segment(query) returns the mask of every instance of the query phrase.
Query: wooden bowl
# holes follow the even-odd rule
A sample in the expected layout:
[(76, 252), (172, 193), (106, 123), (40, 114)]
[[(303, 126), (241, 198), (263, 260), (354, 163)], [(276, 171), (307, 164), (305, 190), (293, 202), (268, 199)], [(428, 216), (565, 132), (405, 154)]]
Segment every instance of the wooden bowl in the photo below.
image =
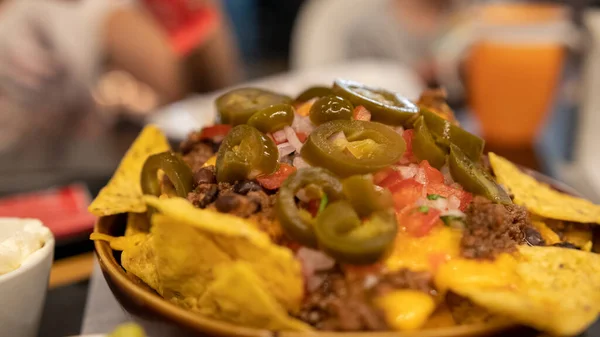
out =
[[(185, 331), (200, 335), (259, 337), (298, 337), (303, 336), (326, 337), (389, 337), (410, 337), (414, 336), (437, 337), (512, 336), (533, 336), (537, 333), (532, 329), (509, 323), (485, 323), (403, 332), (392, 331), (386, 332), (355, 332), (351, 333), (333, 332), (313, 332), (309, 333), (289, 332), (277, 332), (261, 329), (249, 328), (207, 318), (183, 309), (165, 300), (136, 277), (126, 273), (120, 264), (120, 252), (114, 252), (106, 241), (95, 241), (95, 249), (104, 276), (109, 286), (117, 299), (124, 308), (133, 315), (146, 320), (159, 321), (167, 325), (175, 326)], [(126, 222), (126, 215), (116, 215), (100, 218), (96, 223), (95, 232), (116, 236), (123, 235)], [(548, 177), (534, 171), (525, 170), (539, 180), (548, 183), (558, 190), (577, 195), (579, 194), (571, 188)]]

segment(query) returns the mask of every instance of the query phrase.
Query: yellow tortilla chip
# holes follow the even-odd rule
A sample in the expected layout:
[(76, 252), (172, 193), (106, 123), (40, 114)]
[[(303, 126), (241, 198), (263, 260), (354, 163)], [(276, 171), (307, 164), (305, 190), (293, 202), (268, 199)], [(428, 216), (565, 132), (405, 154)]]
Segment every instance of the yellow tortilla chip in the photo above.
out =
[(537, 220), (532, 220), (532, 224), (534, 228), (536, 228), (544, 240), (547, 246), (548, 245), (552, 245), (561, 242), (560, 238), (557, 233), (556, 233), (550, 228), (545, 224), (545, 222)]
[(129, 236), (142, 233), (148, 235), (150, 226), (148, 216), (146, 213), (128, 213), (127, 222), (125, 232), (125, 236)]
[(303, 294), (303, 281), (300, 264), (289, 249), (272, 243), (267, 235), (254, 227), (249, 221), (235, 216), (196, 208), (184, 198), (161, 199), (151, 196), (145, 196), (145, 201), (161, 213), (153, 215), (151, 231), (155, 237), (157, 264), (161, 289), (159, 291), (166, 298), (180, 299), (185, 298), (185, 306), (194, 306), (195, 299), (204, 293), (206, 287), (214, 278), (212, 270), (220, 264), (229, 265), (237, 261), (246, 261), (263, 281), (269, 291), (286, 310), (293, 312), (298, 311)]
[(556, 191), (549, 186), (536, 180), (532, 177), (518, 169), (515, 165), (506, 159), (489, 152), (489, 160), (498, 181), (501, 184), (508, 188), (514, 196), (514, 202), (527, 208), (530, 212), (547, 218), (584, 223), (600, 223), (600, 206), (594, 204), (587, 200), (575, 197)]
[(110, 181), (100, 192), (96, 198), (88, 208), (88, 211), (97, 216), (104, 216), (128, 212), (141, 213), (146, 212), (146, 205), (142, 198), (142, 192), (140, 184), (140, 180), (142, 168), (147, 158), (151, 155), (170, 150), (170, 147), (166, 138), (157, 127), (150, 125), (144, 128), (125, 155), (116, 171)]
[(575, 245), (585, 251), (591, 251), (592, 245), (593, 235), (592, 230), (588, 228), (583, 228), (575, 226), (567, 230), (563, 234), (563, 241), (569, 242)]
[(105, 234), (93, 232), (90, 236), (90, 240), (96, 241), (97, 240), (106, 241), (110, 243), (111, 249), (118, 251), (123, 251), (127, 249), (138, 245), (146, 239), (147, 234), (143, 233), (138, 233), (133, 235), (127, 236), (115, 237)]
[(129, 247), (122, 252), (121, 259), (121, 264), (126, 270), (139, 278), (149, 286), (154, 289), (158, 289), (159, 287), (158, 275), (156, 267), (156, 261), (153, 235), (145, 235), (145, 238), (136, 245)]
[(516, 321), (556, 335), (575, 335), (580, 333), (593, 323), (600, 311), (600, 255), (577, 250), (554, 247), (537, 247), (521, 246), (518, 255), (514, 257), (506, 254), (500, 256), (493, 262), (470, 260), (453, 260), (441, 267), (436, 276), (436, 285), (449, 289), (494, 313), (508, 317)]
[(237, 261), (232, 264), (226, 264), (215, 267), (213, 271), (215, 279), (208, 287), (206, 293), (198, 300), (197, 307), (193, 310), (210, 317), (245, 326), (274, 330), (309, 331), (313, 328), (299, 320), (290, 317), (286, 311), (277, 301), (269, 291), (263, 280), (256, 273), (251, 265), (244, 261)]

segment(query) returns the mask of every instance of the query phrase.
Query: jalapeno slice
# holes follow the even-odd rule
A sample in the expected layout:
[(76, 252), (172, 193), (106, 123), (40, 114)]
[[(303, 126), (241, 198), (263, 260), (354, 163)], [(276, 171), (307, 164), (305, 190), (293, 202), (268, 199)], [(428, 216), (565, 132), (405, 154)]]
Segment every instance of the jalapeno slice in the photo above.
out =
[(245, 124), (252, 115), (261, 110), (277, 104), (292, 104), (291, 98), (267, 90), (255, 88), (242, 88), (235, 89), (224, 94), (216, 99), (216, 105), (221, 123), (235, 125)]
[(373, 121), (377, 121), (385, 124), (396, 125), (401, 125), (412, 116), (419, 112), (418, 107), (412, 102), (396, 93), (384, 89), (372, 88), (356, 82), (338, 79), (334, 83), (333, 92), (338, 95), (346, 98), (355, 106), (361, 105), (371, 112)]
[(274, 142), (269, 138), (253, 127), (246, 125), (238, 125), (230, 131), (223, 141), (217, 153), (216, 168), (216, 177), (219, 182), (233, 182), (246, 179), (252, 179), (261, 174), (268, 174), (272, 173), (276, 170), (278, 161), (278, 151)]
[(294, 113), (292, 105), (284, 103), (270, 106), (255, 113), (249, 118), (247, 124), (254, 127), (260, 131), (266, 133), (270, 133), (282, 129), (286, 126), (290, 126), (293, 122), (294, 118)]
[(374, 185), (372, 175), (356, 175), (348, 178), (343, 181), (343, 191), (346, 198), (360, 217), (365, 217), (375, 212), (390, 209), (393, 205), (393, 201), (391, 193), (388, 189), (379, 188)]
[(190, 168), (179, 155), (169, 151), (152, 155), (148, 157), (143, 166), (141, 176), (141, 187), (144, 194), (159, 196), (161, 193), (161, 189), (157, 174), (158, 170), (162, 170), (169, 179), (175, 188), (176, 194), (180, 197), (186, 198), (188, 194), (192, 189), (193, 183), (193, 176)]
[(279, 190), (276, 201), (276, 210), (278, 219), (284, 232), (289, 237), (304, 245), (311, 247), (317, 247), (317, 241), (314, 231), (314, 220), (306, 211), (302, 212), (296, 204), (295, 197), (300, 190), (308, 186), (318, 186), (327, 197), (330, 202), (341, 199), (343, 196), (342, 184), (332, 173), (322, 168), (313, 167), (301, 169), (295, 172), (286, 179)]
[(452, 178), (462, 186), (466, 190), (472, 193), (486, 197), (492, 201), (504, 204), (508, 204), (512, 203), (511, 199), (503, 188), (499, 186), (489, 174), (469, 158), (466, 155), (462, 150), (455, 145), (451, 145), (450, 155), (448, 160), (449, 168)]
[(326, 96), (332, 94), (332, 89), (329, 87), (319, 86), (315, 86), (307, 89), (300, 93), (295, 100), (295, 102), (305, 102), (314, 98), (316, 98)]
[(310, 119), (316, 126), (333, 120), (348, 120), (352, 119), (353, 109), (354, 109), (350, 101), (342, 97), (334, 95), (330, 95), (319, 98), (311, 107), (310, 112)]
[(415, 125), (412, 149), (415, 156), (420, 160), (427, 160), (431, 166), (440, 169), (445, 164), (447, 152), (438, 146), (435, 141), (422, 117), (420, 117), (417, 121)]
[[(370, 173), (381, 169), (398, 161), (406, 149), (406, 144), (403, 138), (392, 129), (380, 123), (361, 121), (334, 120), (321, 125), (312, 132), (301, 150), (301, 155), (309, 164), (325, 167), (340, 176), (344, 177), (352, 175)], [(341, 142), (333, 140), (331, 137), (342, 132), (345, 136)]]
[(370, 264), (379, 260), (393, 245), (397, 230), (397, 223), (392, 211), (378, 211), (371, 214), (370, 218), (363, 222), (352, 206), (348, 201), (343, 200), (332, 203), (321, 212), (317, 217), (314, 229), (320, 248), (338, 261), (354, 264)]
[(427, 127), (436, 140), (439, 145), (445, 147), (449, 150), (450, 144), (454, 144), (460, 148), (470, 159), (477, 162), (480, 158), (484, 148), (485, 143), (483, 139), (472, 134), (447, 120), (433, 112), (426, 109), (421, 109), (421, 113), (427, 126)]

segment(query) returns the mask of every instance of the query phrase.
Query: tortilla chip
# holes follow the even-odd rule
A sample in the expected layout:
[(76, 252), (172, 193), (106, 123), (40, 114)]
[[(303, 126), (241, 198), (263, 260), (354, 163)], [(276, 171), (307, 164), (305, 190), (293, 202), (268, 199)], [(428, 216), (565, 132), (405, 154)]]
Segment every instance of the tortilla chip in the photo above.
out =
[(545, 222), (537, 220), (532, 220), (532, 224), (534, 228), (538, 231), (544, 240), (546, 245), (552, 245), (561, 242), (560, 238), (557, 233), (547, 226)]
[(142, 198), (142, 192), (140, 184), (140, 179), (142, 168), (147, 158), (151, 155), (170, 150), (170, 147), (166, 138), (156, 126), (148, 125), (142, 131), (125, 155), (120, 164), (110, 181), (100, 192), (96, 198), (88, 208), (88, 211), (97, 216), (104, 216), (128, 212), (141, 213), (146, 212), (146, 205)]
[(515, 165), (506, 159), (489, 152), (489, 160), (498, 182), (510, 190), (514, 197), (514, 202), (527, 208), (530, 212), (547, 218), (584, 223), (600, 223), (600, 206), (594, 204), (587, 200), (575, 197), (556, 191), (549, 186), (536, 180), (532, 177), (518, 169)]
[(90, 235), (90, 240), (97, 241), (97, 240), (110, 242), (111, 249), (118, 251), (123, 251), (127, 249), (138, 245), (146, 239), (147, 234), (143, 233), (138, 233), (133, 235), (127, 236), (115, 237), (105, 234), (95, 232)]
[(558, 335), (575, 335), (581, 332), (594, 322), (600, 310), (600, 255), (576, 250), (553, 247), (536, 247), (520, 246), (519, 250), (520, 254), (515, 257), (505, 254), (499, 256), (495, 262), (486, 262), (474, 260), (454, 260), (442, 266), (436, 276), (436, 285), (448, 288), (454, 292), (495, 313), (543, 331)]
[(591, 251), (592, 246), (593, 234), (592, 230), (589, 228), (582, 228), (580, 224), (580, 226), (575, 225), (570, 228), (563, 233), (563, 241), (565, 241), (573, 244), (585, 251)]
[(277, 301), (269, 291), (263, 280), (256, 273), (251, 264), (245, 261), (237, 261), (232, 264), (226, 264), (215, 267), (213, 271), (215, 279), (208, 287), (203, 296), (198, 300), (197, 307), (192, 309), (206, 316), (245, 326), (275, 330), (284, 330), (307, 331), (313, 330), (310, 326), (289, 316), (286, 311)]
[(147, 235), (149, 232), (150, 225), (147, 213), (128, 213), (127, 222), (125, 232), (125, 236), (129, 236), (142, 233)]
[(158, 274), (156, 268), (154, 239), (153, 235), (145, 235), (145, 238), (136, 245), (128, 248), (123, 251), (121, 257), (121, 264), (126, 270), (139, 278), (152, 288), (155, 289), (159, 288)]
[(161, 288), (160, 292), (167, 298), (186, 298), (185, 306), (194, 306), (194, 300), (206, 291), (206, 286), (214, 279), (213, 270), (219, 264), (229, 265), (237, 261), (246, 261), (263, 281), (269, 291), (286, 310), (293, 312), (298, 311), (303, 294), (303, 281), (300, 264), (289, 249), (272, 243), (267, 235), (254, 227), (249, 221), (235, 216), (196, 208), (184, 198), (161, 199), (151, 196), (144, 196), (147, 203), (162, 213), (153, 216), (151, 232), (155, 235), (155, 245), (161, 248), (156, 250), (157, 266)]

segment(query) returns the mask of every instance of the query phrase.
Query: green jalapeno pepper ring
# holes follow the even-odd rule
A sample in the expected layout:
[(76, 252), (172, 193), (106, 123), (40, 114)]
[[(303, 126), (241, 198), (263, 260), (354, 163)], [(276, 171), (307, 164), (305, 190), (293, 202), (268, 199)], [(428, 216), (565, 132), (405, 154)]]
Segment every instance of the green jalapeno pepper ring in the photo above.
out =
[(254, 127), (260, 131), (266, 133), (270, 133), (282, 129), (286, 126), (292, 125), (294, 118), (294, 112), (291, 104), (283, 103), (270, 106), (254, 113), (248, 120), (247, 124)]
[(193, 176), (190, 168), (179, 156), (169, 151), (152, 155), (148, 157), (143, 166), (141, 176), (141, 187), (144, 194), (159, 196), (161, 193), (161, 189), (157, 174), (158, 170), (162, 170), (174, 186), (177, 194), (180, 197), (186, 198), (189, 192), (191, 192), (193, 185)]
[(488, 173), (476, 164), (459, 148), (455, 145), (451, 145), (450, 155), (448, 161), (450, 173), (453, 179), (461, 185), (466, 190), (475, 194), (484, 196), (493, 201), (504, 204), (513, 203), (505, 190), (500, 187)]
[(329, 121), (336, 120), (348, 120), (352, 119), (353, 111), (354, 108), (348, 99), (331, 94), (320, 98), (311, 106), (309, 118), (316, 125), (320, 125)]
[[(357, 121), (335, 120), (321, 125), (314, 130), (309, 136), (301, 151), (301, 156), (310, 164), (322, 166), (343, 177), (358, 174), (364, 174), (374, 172), (394, 163), (400, 159), (406, 148), (406, 144), (402, 136), (383, 124), (363, 121)], [(368, 156), (357, 158), (332, 142), (330, 138), (338, 132), (343, 132), (349, 142), (372, 139), (378, 146)]]
[(448, 151), (450, 150), (450, 144), (454, 144), (460, 148), (470, 159), (476, 162), (480, 160), (485, 145), (485, 141), (479, 137), (470, 133), (458, 126), (451, 123), (435, 113), (422, 108), (420, 113), (423, 117), (426, 125), (428, 129), (438, 144), (443, 147)]
[(334, 93), (347, 99), (355, 106), (361, 105), (371, 112), (372, 116), (372, 120), (392, 125), (401, 125), (411, 117), (419, 112), (418, 107), (412, 102), (396, 93), (384, 89), (372, 88), (356, 82), (338, 79), (334, 82), (333, 91)]
[(257, 88), (240, 88), (227, 92), (216, 99), (216, 106), (221, 123), (235, 125), (245, 124), (250, 119), (252, 115), (261, 110), (276, 104), (291, 104), (292, 100), (289, 97), (266, 90)]
[(349, 202), (343, 200), (332, 203), (321, 213), (317, 217), (314, 229), (320, 248), (338, 261), (355, 264), (370, 264), (379, 260), (393, 245), (397, 230), (396, 220), (392, 212), (384, 211), (377, 211), (371, 214), (370, 218), (363, 222), (357, 213)]
[(356, 175), (348, 178), (343, 181), (343, 191), (346, 198), (360, 217), (365, 217), (375, 212), (390, 209), (393, 205), (393, 201), (391, 193), (388, 189), (377, 189), (372, 180), (372, 176), (368, 175)]
[(313, 229), (314, 223), (314, 219), (302, 215), (301, 211), (296, 204), (295, 197), (299, 190), (310, 185), (319, 186), (330, 202), (341, 199), (343, 196), (342, 184), (332, 173), (322, 168), (313, 167), (301, 169), (295, 172), (286, 179), (279, 190), (276, 202), (276, 208), (277, 216), (284, 232), (289, 237), (308, 247), (317, 247), (317, 241)]
[(412, 147), (413, 152), (417, 159), (422, 160), (427, 160), (431, 166), (440, 169), (445, 164), (447, 152), (437, 145), (426, 124), (422, 115), (416, 122), (414, 132)]
[(217, 153), (216, 166), (216, 173), (217, 181), (222, 182), (233, 182), (246, 179), (252, 179), (261, 174), (270, 174), (276, 170), (278, 162), (278, 151), (274, 142), (269, 138), (253, 127), (246, 125), (238, 125), (230, 131), (223, 141)]

